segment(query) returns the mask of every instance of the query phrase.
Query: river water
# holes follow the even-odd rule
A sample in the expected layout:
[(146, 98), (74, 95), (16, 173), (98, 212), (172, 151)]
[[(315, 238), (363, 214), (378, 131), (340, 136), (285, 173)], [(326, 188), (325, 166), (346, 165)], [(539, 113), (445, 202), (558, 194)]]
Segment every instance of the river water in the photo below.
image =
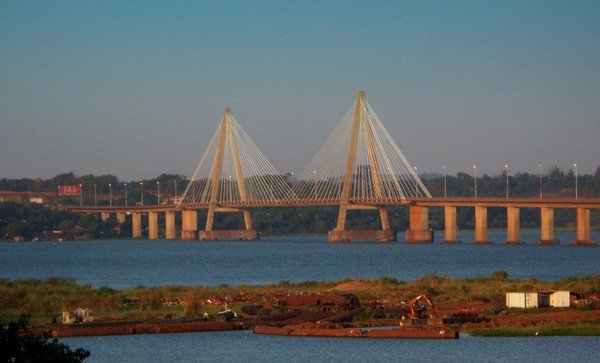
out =
[[(349, 277), (370, 278), (389, 276), (406, 282), (430, 274), (464, 277), (489, 276), (492, 271), (506, 271), (511, 278), (535, 278), (549, 280), (600, 273), (600, 250), (598, 246), (583, 247), (569, 245), (574, 236), (572, 232), (555, 233), (562, 243), (554, 246), (539, 246), (534, 243), (540, 237), (537, 231), (522, 231), (523, 245), (507, 245), (501, 242), (506, 238), (505, 232), (490, 231), (489, 237), (494, 243), (487, 245), (473, 245), (473, 231), (463, 231), (459, 236), (463, 243), (452, 245), (442, 244), (443, 233), (437, 233), (435, 243), (425, 244), (354, 242), (343, 244), (329, 244), (324, 236), (266, 237), (258, 241), (227, 241), (103, 240), (99, 241), (0, 243), (0, 277), (14, 279), (60, 277), (73, 277), (80, 283), (88, 283), (95, 287), (131, 288), (139, 285), (152, 286), (171, 285), (206, 286), (274, 283), (280, 281), (335, 280)], [(597, 361), (600, 337), (475, 338), (464, 334), (460, 339), (451, 341), (410, 340), (322, 339), (267, 336), (238, 331), (234, 332), (93, 337), (64, 339), (69, 345), (84, 347), (92, 351), (91, 362), (284, 361), (502, 361)], [(591, 237), (599, 239), (599, 234), (595, 231)]]
[(311, 280), (331, 280), (352, 277), (363, 278), (394, 277), (404, 282), (431, 274), (467, 277), (487, 276), (494, 271), (506, 271), (511, 278), (535, 278), (549, 280), (600, 273), (600, 250), (598, 246), (584, 247), (570, 245), (575, 234), (567, 232), (555, 234), (563, 244), (552, 246), (538, 246), (534, 241), (540, 236), (535, 232), (522, 232), (525, 245), (507, 245), (501, 242), (506, 238), (505, 233), (489, 232), (489, 238), (496, 243), (485, 245), (473, 245), (473, 233), (467, 230), (459, 236), (465, 242), (453, 245), (440, 243), (422, 244), (362, 242), (339, 244), (328, 243), (325, 236), (291, 237), (270, 237), (255, 241), (216, 241), (108, 240), (53, 243), (49, 242), (0, 243), (0, 277), (13, 279), (59, 277), (73, 277), (80, 283), (89, 283), (94, 287), (131, 288), (139, 285), (150, 286), (174, 285), (205, 286), (275, 283), (284, 280), (296, 282)]
[(567, 337), (489, 338), (470, 337), (466, 333), (456, 340), (317, 338), (271, 336), (254, 334), (249, 331), (230, 332), (116, 336), (61, 339), (72, 347), (85, 347), (92, 352), (89, 362), (251, 362), (515, 362), (519, 361), (534, 362), (597, 362), (600, 337)]

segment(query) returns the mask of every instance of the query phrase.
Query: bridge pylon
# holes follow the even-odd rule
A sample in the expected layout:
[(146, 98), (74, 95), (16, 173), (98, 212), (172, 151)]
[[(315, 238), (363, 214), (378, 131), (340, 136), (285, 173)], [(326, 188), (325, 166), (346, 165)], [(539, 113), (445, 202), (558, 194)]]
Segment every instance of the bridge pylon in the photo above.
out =
[[(213, 187), (210, 191), (210, 197), (208, 203), (208, 209), (206, 222), (204, 230), (199, 233), (200, 240), (216, 240), (220, 238), (237, 238), (245, 240), (253, 240), (258, 238), (258, 232), (253, 229), (250, 212), (246, 209), (218, 206), (218, 200), (219, 188)], [(213, 172), (211, 178), (211, 185), (216, 186), (220, 184), (223, 168), (223, 163), (227, 145), (234, 173), (235, 174), (234, 183), (238, 190), (240, 202), (247, 201), (247, 196), (237, 143), (236, 134), (233, 125), (231, 110), (226, 107), (219, 128), (219, 139), (216, 151), (214, 157)], [(243, 216), (245, 229), (241, 230), (214, 230), (214, 218), (216, 212), (242, 212)], [(227, 179), (231, 179), (230, 175)]]
[[(230, 108), (225, 108), (221, 121), (182, 196), (182, 208), (190, 214), (197, 209), (207, 209), (207, 216), (204, 228), (197, 237), (202, 240), (229, 239), (253, 240), (258, 238), (258, 232), (253, 228), (250, 211), (246, 208), (257, 206), (275, 204), (284, 199), (294, 199), (293, 191), (240, 126), (232, 115)], [(216, 213), (234, 213), (242, 213), (244, 229), (232, 230), (214, 230)], [(195, 231), (197, 224), (194, 212), (183, 228), (188, 239)]]
[[(383, 188), (379, 163), (377, 159), (376, 147), (369, 118), (365, 114), (365, 108), (366, 96), (364, 91), (360, 91), (357, 96), (354, 108), (350, 141), (344, 173), (344, 176), (336, 227), (328, 233), (328, 238), (330, 242), (346, 242), (355, 239), (361, 240), (370, 239), (375, 239), (381, 242), (394, 241), (397, 239), (397, 232), (390, 229), (389, 217), (387, 209), (382, 206), (378, 206), (362, 205), (358, 203), (350, 203), (350, 191), (353, 183), (354, 169), (356, 161), (359, 137), (362, 133), (368, 156), (368, 170), (372, 178), (371, 180), (375, 199), (379, 199), (383, 198)], [(381, 224), (381, 230), (345, 230), (347, 215), (349, 209), (356, 210), (378, 210)], [(362, 127), (364, 132), (360, 133)]]
[[(328, 237), (331, 242), (346, 242), (352, 240), (363, 240), (394, 241), (397, 237), (396, 231), (391, 229), (386, 205), (399, 203), (413, 197), (427, 197), (431, 196), (376, 114), (367, 101), (365, 92), (360, 91), (355, 102), (298, 179), (294, 187), (295, 194), (302, 200), (316, 204), (321, 203), (326, 204), (339, 203), (339, 212), (335, 228), (329, 232)], [(347, 230), (346, 219), (348, 212), (354, 210), (371, 210), (379, 212), (380, 230)]]

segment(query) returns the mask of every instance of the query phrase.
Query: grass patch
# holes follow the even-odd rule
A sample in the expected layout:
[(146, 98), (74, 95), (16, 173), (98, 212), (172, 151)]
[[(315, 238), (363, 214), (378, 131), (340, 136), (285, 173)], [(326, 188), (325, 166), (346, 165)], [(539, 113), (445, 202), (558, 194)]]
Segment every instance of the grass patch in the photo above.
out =
[[(285, 281), (264, 285), (246, 285), (234, 286), (222, 285), (214, 287), (200, 286), (193, 287), (175, 286), (150, 287), (138, 286), (130, 289), (118, 290), (105, 286), (94, 288), (85, 284), (78, 285), (71, 278), (52, 278), (44, 280), (10, 280), (0, 278), (0, 317), (14, 318), (25, 312), (32, 315), (31, 323), (36, 326), (48, 323), (54, 318), (58, 318), (63, 310), (71, 311), (78, 307), (90, 308), (98, 319), (104, 320), (121, 319), (155, 318), (169, 314), (177, 316), (198, 316), (205, 312), (212, 314), (223, 309), (224, 303), (240, 314), (241, 305), (258, 303), (276, 305), (284, 296), (299, 294), (336, 294), (333, 288), (342, 284), (356, 282), (361, 288), (354, 292), (364, 307), (379, 300), (398, 306), (423, 292), (427, 293), (439, 306), (448, 303), (456, 305), (478, 300), (492, 303), (496, 306), (504, 306), (506, 291), (548, 290), (555, 289), (575, 291), (585, 294), (597, 294), (600, 289), (600, 276), (571, 277), (558, 281), (551, 282), (532, 279), (512, 280), (503, 271), (495, 271), (488, 277), (460, 279), (449, 276), (428, 275), (413, 281), (406, 282), (387, 276), (370, 279), (349, 278), (335, 281), (315, 281), (295, 282)], [(532, 314), (543, 310), (510, 310), (523, 314)], [(254, 296), (256, 301), (247, 300), (247, 296)], [(597, 320), (591, 325), (600, 325)], [(528, 329), (518, 328), (519, 332)]]

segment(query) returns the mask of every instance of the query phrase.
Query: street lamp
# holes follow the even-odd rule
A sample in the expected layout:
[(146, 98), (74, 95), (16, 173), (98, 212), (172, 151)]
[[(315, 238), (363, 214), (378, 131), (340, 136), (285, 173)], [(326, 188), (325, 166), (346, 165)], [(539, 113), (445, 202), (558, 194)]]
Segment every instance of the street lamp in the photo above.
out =
[(539, 194), (539, 198), (542, 199), (543, 197), (542, 183), (543, 173), (543, 167), (541, 163), (539, 165), (538, 163), (539, 171), (539, 177), (540, 183)]
[(573, 165), (575, 169), (575, 199), (578, 199), (578, 172), (577, 165), (575, 162)]
[(477, 169), (476, 165), (473, 165), (474, 175), (474, 197), (477, 198), (477, 175), (476, 171)]
[(93, 184), (94, 188), (94, 205), (96, 208), (97, 204), (97, 188), (96, 184)]
[(83, 192), (82, 184), (79, 184), (80, 190), (80, 206), (82, 206), (82, 202)]
[(444, 173), (444, 198), (448, 197), (447, 196), (447, 172), (445, 164), (443, 167)]
[(128, 204), (128, 196), (127, 183), (124, 183), (125, 193), (125, 206), (129, 205)]
[(160, 205), (160, 182), (158, 181), (156, 182), (157, 186), (157, 205)]
[(144, 204), (144, 200), (143, 187), (143, 182), (140, 182), (141, 196), (141, 206), (145, 205)]
[(506, 198), (509, 198), (509, 169), (508, 164), (505, 164), (504, 167), (505, 167), (506, 179)]
[(177, 180), (175, 179), (173, 179), (174, 189), (175, 194), (174, 203), (177, 204)]
[(109, 188), (109, 205), (112, 206), (112, 184), (110, 183), (108, 184)]

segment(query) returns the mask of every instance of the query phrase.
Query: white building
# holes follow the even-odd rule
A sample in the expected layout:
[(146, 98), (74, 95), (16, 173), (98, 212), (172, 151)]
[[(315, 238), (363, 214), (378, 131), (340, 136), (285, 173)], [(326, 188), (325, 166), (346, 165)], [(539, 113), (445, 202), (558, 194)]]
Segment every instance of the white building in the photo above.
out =
[(543, 292), (506, 292), (506, 307), (511, 308), (526, 308), (549, 307), (570, 307), (570, 291), (545, 291)]
[(570, 307), (570, 292), (568, 291), (554, 291), (550, 296), (550, 306), (553, 307)]
[(538, 307), (538, 292), (506, 292), (506, 306), (509, 308), (534, 308)]

